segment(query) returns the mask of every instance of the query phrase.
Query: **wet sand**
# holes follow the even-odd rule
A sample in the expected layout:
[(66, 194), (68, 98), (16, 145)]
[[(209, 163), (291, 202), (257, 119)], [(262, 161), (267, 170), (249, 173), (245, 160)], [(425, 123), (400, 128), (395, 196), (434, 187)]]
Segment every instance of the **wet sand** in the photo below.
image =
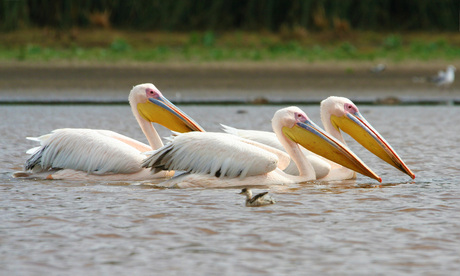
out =
[(274, 63), (224, 63), (202, 64), (72, 64), (40, 64), (16, 63), (0, 64), (0, 103), (17, 102), (91, 102), (124, 103), (131, 87), (139, 83), (152, 82), (171, 100), (182, 103), (197, 102), (278, 103), (290, 102), (315, 103), (330, 95), (346, 96), (356, 101), (378, 103), (441, 103), (450, 102), (457, 103), (460, 98), (460, 86), (455, 83), (448, 89), (441, 89), (430, 83), (413, 83), (413, 76), (430, 76), (445, 68), (445, 63), (412, 63), (389, 65), (383, 73), (375, 74), (370, 72), (371, 63), (322, 63), (314, 64), (288, 63), (284, 64)]

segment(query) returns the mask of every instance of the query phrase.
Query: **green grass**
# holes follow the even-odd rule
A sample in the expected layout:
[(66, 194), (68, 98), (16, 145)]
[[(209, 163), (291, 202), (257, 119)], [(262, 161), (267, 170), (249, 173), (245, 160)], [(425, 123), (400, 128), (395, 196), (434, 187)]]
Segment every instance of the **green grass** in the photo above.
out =
[(22, 33), (8, 34), (0, 44), (0, 61), (27, 61), (31, 62), (60, 61), (114, 62), (125, 61), (148, 62), (218, 62), (222, 61), (243, 62), (260, 62), (264, 61), (287, 62), (348, 61), (367, 61), (384, 60), (396, 62), (411, 60), (425, 61), (436, 60), (460, 60), (460, 35), (447, 34), (443, 35), (417, 34), (404, 35), (396, 34), (355, 33), (337, 37), (332, 34), (307, 34), (301, 37), (292, 37), (286, 38), (281, 34), (264, 33), (260, 34), (238, 32), (223, 34), (217, 34), (212, 32), (176, 34), (166, 33), (137, 33), (117, 31), (82, 31), (74, 37), (63, 35), (53, 39), (53, 35), (41, 34), (36, 30), (32, 34), (27, 32)]

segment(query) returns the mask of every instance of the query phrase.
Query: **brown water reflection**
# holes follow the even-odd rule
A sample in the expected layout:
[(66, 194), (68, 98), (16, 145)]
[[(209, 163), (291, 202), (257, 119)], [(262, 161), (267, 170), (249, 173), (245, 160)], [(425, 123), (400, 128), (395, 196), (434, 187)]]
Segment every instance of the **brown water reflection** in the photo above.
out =
[[(25, 151), (35, 145), (25, 136), (36, 136), (60, 127), (83, 127), (111, 129), (145, 141), (127, 106), (0, 106), (2, 117), (0, 124), (1, 171), (0, 180), (0, 271), (6, 275), (77, 275), (124, 274), (142, 275), (161, 274), (214, 275), (281, 275), (285, 274), (380, 275), (408, 274), (423, 275), (453, 275), (460, 270), (460, 202), (459, 176), (460, 154), (455, 150), (458, 144), (460, 109), (455, 106), (362, 106), (361, 110), (368, 120), (393, 146), (416, 174), (416, 179), (412, 180), (364, 150), (357, 143), (350, 143), (350, 148), (383, 178), (382, 184), (361, 176), (356, 181), (320, 182), (304, 185), (270, 187), (270, 191), (277, 200), (275, 205), (247, 209), (237, 189), (159, 189), (142, 182), (37, 181), (12, 179), (11, 172), (20, 169), (26, 157)], [(270, 129), (270, 119), (277, 106), (180, 106), (208, 130), (219, 130), (219, 122), (241, 128)], [(319, 123), (319, 110), (314, 106), (301, 106), (313, 120)], [(169, 135), (165, 129), (159, 129), (162, 136)]]

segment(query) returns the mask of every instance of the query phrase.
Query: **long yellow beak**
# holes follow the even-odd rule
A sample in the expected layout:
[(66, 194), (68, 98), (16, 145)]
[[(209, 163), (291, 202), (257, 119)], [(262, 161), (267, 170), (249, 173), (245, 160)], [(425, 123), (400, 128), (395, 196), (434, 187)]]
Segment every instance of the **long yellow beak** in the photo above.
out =
[(303, 123), (299, 122), (291, 128), (287, 127), (283, 127), (282, 132), (292, 140), (308, 150), (326, 158), (332, 161), (357, 172), (382, 182), (381, 178), (376, 174), (366, 165), (350, 150), (338, 140), (328, 134), (318, 126), (309, 120), (308, 120)]
[(177, 107), (164, 97), (162, 96), (156, 98), (149, 98), (149, 101), (143, 103), (139, 103), (137, 106), (138, 111), (143, 118), (151, 122), (157, 123), (173, 131), (180, 132), (180, 133), (194, 131), (199, 131), (204, 132), (205, 130), (197, 123), (190, 117), (184, 112)]
[(416, 178), (414, 174), (403, 161), (392, 147), (366, 120), (359, 112), (354, 113), (347, 113), (347, 115), (341, 117), (331, 116), (331, 121), (334, 126), (341, 129), (348, 134), (359, 143), (368, 150), (386, 162), (395, 167), (412, 178)]

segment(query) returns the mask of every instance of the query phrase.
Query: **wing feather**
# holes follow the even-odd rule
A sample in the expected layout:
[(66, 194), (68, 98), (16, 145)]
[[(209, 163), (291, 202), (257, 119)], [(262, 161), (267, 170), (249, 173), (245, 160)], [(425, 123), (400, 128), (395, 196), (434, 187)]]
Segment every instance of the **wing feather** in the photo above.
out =
[(228, 126), (221, 124), (222, 128), (223, 131), (230, 134), (250, 140), (255, 141), (269, 146), (284, 152), (285, 151), (283, 147), (276, 136), (277, 135), (273, 132), (266, 131), (250, 130), (238, 129)]
[(200, 174), (209, 174), (222, 177), (226, 176), (231, 178), (258, 175), (264, 174), (276, 169), (278, 162), (278, 156), (270, 152), (255, 146), (253, 141), (249, 141), (245, 139), (224, 133), (196, 132), (190, 132), (175, 136), (170, 143), (159, 149), (152, 152), (152, 155), (145, 159), (143, 163), (143, 167), (150, 167), (154, 173), (160, 170), (177, 170)]
[(274, 132), (261, 131), (253, 130), (246, 130), (238, 129), (228, 126), (221, 124), (222, 128), (226, 133), (234, 135), (245, 139), (252, 142), (255, 142), (254, 145), (271, 152), (277, 155), (279, 159), (278, 167), (283, 170), (288, 166), (290, 162), (290, 158), (279, 141)]
[[(126, 141), (136, 141), (130, 138), (114, 132), (106, 130), (78, 129), (58, 129), (49, 134), (32, 139), (41, 143), (41, 145), (26, 162), (25, 166), (26, 170), (32, 170), (36, 172), (45, 171), (51, 169), (70, 169), (84, 171), (88, 173), (98, 174), (113, 173), (133, 173), (140, 170), (143, 157), (137, 148), (127, 144)], [(140, 145), (143, 143), (136, 142)]]
[(251, 203), (255, 202), (261, 198), (268, 194), (268, 192), (263, 192), (261, 193), (260, 193), (254, 196), (250, 201)]

